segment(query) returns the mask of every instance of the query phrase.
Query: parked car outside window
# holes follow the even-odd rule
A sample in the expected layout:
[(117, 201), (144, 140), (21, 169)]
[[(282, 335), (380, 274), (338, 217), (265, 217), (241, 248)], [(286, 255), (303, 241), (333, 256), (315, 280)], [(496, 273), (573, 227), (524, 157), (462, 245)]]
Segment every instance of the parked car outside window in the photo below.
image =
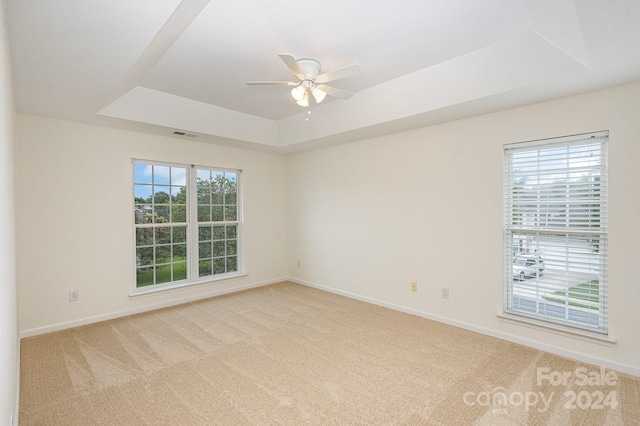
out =
[(540, 256), (518, 256), (514, 258), (513, 265), (513, 279), (522, 281), (527, 278), (537, 277), (541, 277), (545, 268), (544, 262)]

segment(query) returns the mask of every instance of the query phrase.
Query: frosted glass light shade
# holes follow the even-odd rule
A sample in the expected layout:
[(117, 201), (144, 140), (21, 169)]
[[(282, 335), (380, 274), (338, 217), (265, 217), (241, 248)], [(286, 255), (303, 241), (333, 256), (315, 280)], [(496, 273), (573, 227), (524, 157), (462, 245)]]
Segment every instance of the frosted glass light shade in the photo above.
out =
[(296, 103), (301, 106), (304, 107), (308, 107), (309, 105), (308, 94), (305, 89), (302, 99), (298, 100), (297, 101)]
[(315, 87), (312, 91), (312, 93), (317, 103), (321, 103), (324, 99), (326, 96), (326, 92), (325, 92), (321, 89), (317, 87)]
[(291, 90), (291, 94), (293, 98), (297, 101), (301, 101), (304, 97), (306, 92), (306, 89), (301, 85), (299, 85)]

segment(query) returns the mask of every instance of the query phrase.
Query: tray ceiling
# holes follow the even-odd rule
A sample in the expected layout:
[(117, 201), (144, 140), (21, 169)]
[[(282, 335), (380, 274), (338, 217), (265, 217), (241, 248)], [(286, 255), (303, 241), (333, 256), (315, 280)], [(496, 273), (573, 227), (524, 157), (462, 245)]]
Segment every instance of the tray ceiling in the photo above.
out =
[[(640, 80), (640, 25), (640, 2), (633, 0), (604, 1), (541, 0), (433, 0), (359, 3), (327, 0), (319, 7), (306, 7), (298, 1), (265, 2), (256, 0), (137, 0), (117, 1), (95, 0), (5, 0), (12, 60), (16, 107), (21, 112), (167, 135), (178, 129), (196, 135), (202, 141), (286, 153), (412, 128)], [(291, 74), (278, 57), (279, 52), (317, 59), (326, 71), (359, 62), (365, 74), (336, 81), (333, 85), (356, 94), (349, 100), (330, 99), (306, 109), (294, 104), (286, 86), (246, 86), (248, 80), (291, 80)]]

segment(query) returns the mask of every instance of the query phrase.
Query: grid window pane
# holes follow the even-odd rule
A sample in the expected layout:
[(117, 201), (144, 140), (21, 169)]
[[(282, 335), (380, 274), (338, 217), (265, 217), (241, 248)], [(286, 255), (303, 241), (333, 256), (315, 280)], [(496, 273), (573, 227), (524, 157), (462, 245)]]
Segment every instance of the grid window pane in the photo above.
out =
[(196, 171), (197, 179), (200, 181), (206, 181), (210, 180), (211, 176), (211, 174), (210, 170), (204, 169), (199, 169)]
[(171, 228), (169, 227), (158, 227), (154, 229), (155, 237), (155, 244), (167, 244), (171, 242)]
[(186, 168), (176, 167), (171, 167), (171, 177), (170, 181), (171, 185), (186, 188), (185, 186), (187, 181), (187, 173)]
[(186, 244), (175, 244), (173, 247), (173, 260), (175, 261), (184, 259), (185, 261), (187, 252), (186, 249)]
[(170, 196), (170, 186), (162, 186), (154, 185), (153, 190), (153, 200), (154, 204), (169, 204)]
[(210, 260), (203, 260), (199, 261), (199, 276), (201, 277), (208, 276), (212, 275), (212, 261)]
[(178, 262), (180, 263), (175, 263), (173, 266), (173, 281), (177, 281), (184, 280), (187, 278), (187, 263), (185, 262)]
[(160, 284), (170, 282), (172, 281), (172, 265), (168, 264), (169, 265), (164, 265), (156, 267), (156, 284)]
[(212, 214), (211, 216), (213, 221), (218, 222), (223, 221), (224, 219), (223, 210), (223, 206), (213, 206), (212, 209)]
[(150, 228), (137, 228), (136, 231), (136, 246), (144, 246), (153, 244), (153, 230)]
[(224, 195), (222, 187), (216, 184), (212, 187), (211, 196), (211, 203), (214, 204), (220, 205), (224, 203)]
[(226, 246), (228, 255), (235, 255), (237, 252), (236, 247), (237, 249), (237, 244), (235, 240), (228, 240)]
[(198, 244), (199, 250), (199, 259), (210, 259), (212, 256), (212, 246), (210, 242), (203, 242), (205, 243), (200, 243)]
[(207, 184), (203, 181), (199, 181), (198, 186), (198, 204), (205, 205), (210, 205), (211, 201), (211, 192), (208, 184)]
[(213, 253), (212, 253), (214, 257), (220, 257), (225, 255), (225, 241), (215, 241), (217, 242), (213, 242)]
[(198, 206), (198, 221), (201, 222), (206, 222), (211, 221), (211, 209), (209, 205), (204, 205), (206, 206)]
[(230, 205), (236, 205), (237, 195), (235, 190), (230, 189), (229, 191), (225, 193), (224, 200), (225, 200), (225, 204)]
[(171, 208), (171, 216), (170, 218), (171, 222), (186, 222), (187, 219), (186, 214), (186, 206), (184, 205), (173, 205)]
[(134, 163), (134, 182), (141, 184), (149, 184), (149, 185), (153, 183), (153, 165), (149, 164), (141, 163)]
[(141, 185), (143, 184), (138, 184), (134, 186), (134, 196), (136, 200), (136, 203), (152, 203), (152, 199), (153, 187), (151, 184)]
[(153, 175), (154, 179), (153, 180), (154, 184), (158, 185), (162, 185), (164, 184), (168, 185), (170, 182), (170, 172), (171, 168), (169, 166), (165, 166), (155, 165)]
[(225, 262), (226, 264), (225, 258), (218, 258), (213, 260), (213, 274), (221, 274), (226, 272), (226, 267)]
[(237, 234), (237, 225), (227, 225), (226, 228), (226, 236), (231, 239), (236, 238)]
[(199, 228), (199, 241), (210, 241), (212, 236), (212, 227), (207, 225), (200, 225)]
[(172, 186), (171, 189), (171, 203), (174, 204), (186, 204), (186, 187), (184, 186)]
[(187, 240), (186, 230), (187, 230), (186, 226), (176, 226), (172, 227), (173, 236), (172, 241), (174, 243), (185, 243)]
[(136, 273), (136, 287), (142, 287), (154, 284), (154, 267), (148, 267), (146, 268), (137, 268)]
[(136, 252), (137, 262), (137, 266), (146, 266), (154, 264), (154, 252), (153, 247), (143, 247), (141, 248), (137, 248)]
[(165, 245), (161, 246), (156, 246), (155, 251), (155, 256), (156, 264), (162, 264), (167, 263), (171, 261), (171, 247), (168, 245)]
[(225, 226), (213, 226), (213, 239), (216, 240), (221, 240), (225, 239)]
[(237, 210), (235, 205), (231, 206), (225, 206), (225, 220), (228, 221), (233, 221), (237, 220)]
[(230, 272), (237, 271), (237, 257), (235, 256), (231, 256), (227, 258), (227, 272)]

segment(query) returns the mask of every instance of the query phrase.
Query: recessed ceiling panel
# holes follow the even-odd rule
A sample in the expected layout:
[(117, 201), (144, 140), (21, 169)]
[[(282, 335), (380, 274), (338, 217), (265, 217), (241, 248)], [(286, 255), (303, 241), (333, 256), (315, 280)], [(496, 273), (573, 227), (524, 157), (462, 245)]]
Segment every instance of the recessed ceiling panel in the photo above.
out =
[(278, 57), (277, 53), (289, 53), (296, 57), (312, 57), (320, 61), (325, 71), (360, 62), (365, 72), (364, 76), (335, 82), (335, 86), (356, 92), (531, 30), (531, 24), (519, 0), (449, 0), (378, 2), (349, 2), (330, 0), (323, 2), (320, 7), (298, 1), (225, 0), (212, 2), (156, 65), (142, 82), (144, 86), (180, 96), (271, 119), (279, 119), (299, 112), (299, 107), (292, 103), (285, 87), (246, 87), (245, 82), (251, 80), (288, 80), (294, 78)]

